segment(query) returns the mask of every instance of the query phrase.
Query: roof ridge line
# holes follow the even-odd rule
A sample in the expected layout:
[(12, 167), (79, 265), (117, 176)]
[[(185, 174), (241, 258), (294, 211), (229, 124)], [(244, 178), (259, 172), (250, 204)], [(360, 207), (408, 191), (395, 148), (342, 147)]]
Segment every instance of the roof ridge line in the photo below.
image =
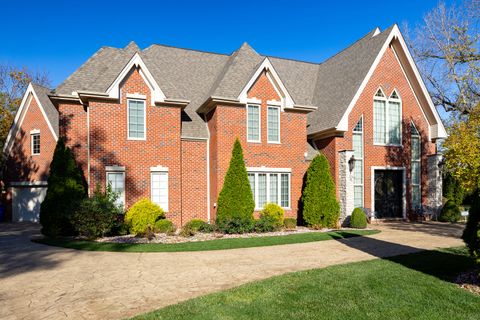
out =
[(212, 54), (226, 56), (230, 56), (234, 53), (233, 52), (230, 54), (224, 53), (220, 53), (211, 51), (196, 49), (187, 48), (170, 45), (154, 43), (142, 50), (141, 51), (143, 52), (151, 49), (152, 47), (157, 46), (169, 48), (182, 50), (187, 51), (192, 51), (196, 52)]

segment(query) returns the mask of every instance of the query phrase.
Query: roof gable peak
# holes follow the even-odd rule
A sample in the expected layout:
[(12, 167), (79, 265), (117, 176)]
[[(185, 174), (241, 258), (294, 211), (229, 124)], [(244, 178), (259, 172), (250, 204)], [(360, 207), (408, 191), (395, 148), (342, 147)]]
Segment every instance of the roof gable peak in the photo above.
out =
[(122, 49), (125, 51), (130, 52), (134, 53), (132, 52), (138, 52), (142, 51), (140, 49), (134, 41), (130, 41), (128, 45)]

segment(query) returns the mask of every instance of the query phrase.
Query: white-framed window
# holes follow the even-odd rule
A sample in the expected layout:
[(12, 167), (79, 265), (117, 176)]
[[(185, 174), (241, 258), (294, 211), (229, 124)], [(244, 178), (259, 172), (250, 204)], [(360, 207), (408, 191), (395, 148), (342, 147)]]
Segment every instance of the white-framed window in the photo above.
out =
[(145, 100), (127, 99), (127, 103), (128, 113), (127, 117), (128, 119), (127, 123), (128, 129), (128, 139), (133, 140), (146, 140), (146, 105)]
[(107, 186), (110, 185), (112, 191), (118, 195), (117, 201), (117, 205), (124, 207), (125, 205), (125, 171), (124, 167), (107, 167), (106, 178)]
[(155, 168), (151, 168), (151, 201), (156, 204), (160, 206), (165, 212), (169, 212), (168, 203), (169, 203), (168, 198), (168, 169), (164, 168), (159, 169)]
[(373, 110), (374, 116), (374, 144), (381, 145), (401, 145), (401, 127), (402, 107), (401, 100), (396, 90), (395, 89), (387, 100), (387, 98), (381, 88), (379, 88), (374, 96), (374, 106)]
[(289, 169), (283, 169), (279, 172), (273, 169), (270, 172), (269, 169), (262, 168), (258, 171), (254, 171), (257, 169), (252, 168), (247, 170), (250, 183), (255, 202), (255, 210), (258, 211), (262, 210), (266, 203), (275, 203), (286, 209), (290, 209), (290, 204), (291, 174)]
[(247, 106), (247, 141), (250, 142), (260, 142), (261, 140), (261, 122), (260, 105), (256, 105), (250, 104), (248, 105)]
[(354, 178), (354, 207), (356, 208), (363, 207), (364, 195), (364, 160), (363, 129), (363, 115), (357, 123), (353, 129), (352, 135), (353, 145), (352, 145), (354, 153), (355, 163), (353, 172)]
[(34, 155), (39, 155), (40, 153), (40, 132), (38, 131), (36, 131), (31, 133), (31, 154)]
[(412, 204), (412, 208), (414, 209), (418, 208), (421, 204), (421, 137), (419, 132), (412, 121), (410, 126), (411, 134), (411, 184), (412, 188), (411, 192), (412, 194), (411, 198)]
[(267, 106), (267, 142), (270, 143), (280, 143), (280, 107), (274, 106)]

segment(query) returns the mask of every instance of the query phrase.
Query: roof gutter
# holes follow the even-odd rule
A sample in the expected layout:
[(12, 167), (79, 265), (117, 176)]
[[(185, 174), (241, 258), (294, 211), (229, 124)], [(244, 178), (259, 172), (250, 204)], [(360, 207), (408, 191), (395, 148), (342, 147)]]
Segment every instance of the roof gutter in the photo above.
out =
[(231, 105), (244, 105), (244, 103), (242, 103), (237, 99), (215, 96), (210, 96), (206, 101), (206, 102), (201, 105), (196, 111), (201, 114), (206, 114), (212, 110), (216, 105), (217, 104), (222, 103), (220, 104)]

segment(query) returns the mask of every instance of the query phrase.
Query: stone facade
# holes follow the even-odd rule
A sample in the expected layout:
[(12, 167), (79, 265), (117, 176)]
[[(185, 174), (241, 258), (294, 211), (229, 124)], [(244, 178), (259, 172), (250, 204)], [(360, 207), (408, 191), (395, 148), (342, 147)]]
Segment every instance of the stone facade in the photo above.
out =
[(443, 160), (443, 156), (438, 154), (432, 154), (434, 155), (429, 155), (427, 164), (428, 180), (427, 184), (428, 186), (428, 200), (427, 205), (432, 215), (436, 216), (439, 214), (442, 207), (442, 197), (443, 182), (441, 168)]
[(339, 194), (340, 212), (340, 218), (343, 222), (348, 216), (350, 216), (354, 208), (354, 190), (353, 175), (350, 166), (349, 162), (353, 155), (353, 151), (349, 150), (343, 150), (339, 152), (339, 184), (337, 188)]

